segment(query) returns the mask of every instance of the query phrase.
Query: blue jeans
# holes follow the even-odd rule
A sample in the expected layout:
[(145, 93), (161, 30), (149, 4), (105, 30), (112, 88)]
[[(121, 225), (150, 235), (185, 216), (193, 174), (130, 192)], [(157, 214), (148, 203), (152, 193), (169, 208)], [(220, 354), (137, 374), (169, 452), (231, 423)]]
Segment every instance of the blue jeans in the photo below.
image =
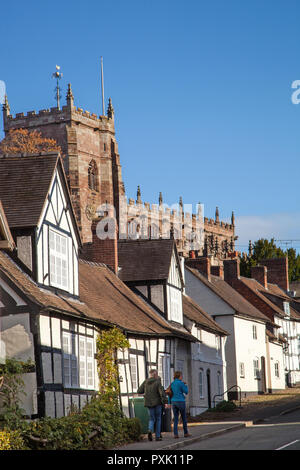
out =
[(154, 425), (155, 427), (155, 433), (157, 438), (160, 437), (161, 429), (161, 421), (162, 409), (162, 405), (158, 405), (153, 407), (148, 407), (149, 413), (149, 431), (154, 432)]
[(179, 402), (172, 402), (172, 406), (174, 417), (174, 425), (173, 432), (174, 430), (174, 435), (178, 435), (178, 426), (179, 412), (181, 415), (183, 424), (184, 434), (188, 434), (187, 424), (186, 413), (186, 408), (184, 400)]

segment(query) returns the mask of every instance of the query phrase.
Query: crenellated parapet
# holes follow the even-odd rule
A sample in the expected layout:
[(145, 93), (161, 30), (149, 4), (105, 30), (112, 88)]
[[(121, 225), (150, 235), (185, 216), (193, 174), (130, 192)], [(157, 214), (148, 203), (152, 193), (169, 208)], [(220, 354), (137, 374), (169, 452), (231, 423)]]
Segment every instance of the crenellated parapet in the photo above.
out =
[(235, 228), (234, 224), (225, 222), (202, 216), (203, 212), (203, 207), (198, 203), (196, 207), (196, 213), (185, 211), (185, 206), (180, 198), (179, 203), (171, 207), (162, 203), (162, 195), (159, 196), (159, 203), (142, 202), (140, 188), (138, 188), (137, 196), (136, 200), (132, 198), (125, 202), (123, 208), (123, 214), (126, 214), (123, 219), (124, 223), (120, 225), (120, 238), (168, 238), (173, 237), (176, 241), (179, 252), (188, 257), (191, 251), (195, 251), (200, 256), (207, 254), (221, 258), (227, 257), (230, 253), (234, 251), (235, 239)]
[(106, 116), (98, 115), (82, 108), (74, 106), (74, 97), (71, 89), (71, 85), (69, 83), (66, 99), (67, 104), (61, 108), (53, 107), (37, 111), (33, 110), (26, 113), (22, 112), (13, 115), (10, 113), (10, 109), (6, 96), (6, 101), (3, 106), (3, 111), (4, 131), (6, 134), (9, 130), (19, 128), (36, 129), (40, 130), (44, 126), (53, 124), (66, 123), (72, 121), (78, 125), (83, 125), (104, 132), (109, 132), (113, 135), (115, 134), (114, 121), (114, 112), (110, 98)]

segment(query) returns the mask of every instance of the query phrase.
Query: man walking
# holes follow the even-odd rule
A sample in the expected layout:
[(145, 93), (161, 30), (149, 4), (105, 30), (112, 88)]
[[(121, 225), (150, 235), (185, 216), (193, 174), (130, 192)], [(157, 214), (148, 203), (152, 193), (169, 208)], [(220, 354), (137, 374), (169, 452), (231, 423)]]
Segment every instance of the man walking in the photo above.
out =
[(167, 399), (159, 377), (158, 376), (157, 370), (153, 369), (149, 371), (149, 378), (144, 381), (137, 391), (138, 394), (144, 394), (144, 406), (148, 408), (149, 414), (149, 424), (148, 437), (149, 441), (152, 441), (152, 434), (154, 431), (154, 425), (155, 429), (156, 441), (161, 441), (161, 425), (162, 407), (166, 403)]

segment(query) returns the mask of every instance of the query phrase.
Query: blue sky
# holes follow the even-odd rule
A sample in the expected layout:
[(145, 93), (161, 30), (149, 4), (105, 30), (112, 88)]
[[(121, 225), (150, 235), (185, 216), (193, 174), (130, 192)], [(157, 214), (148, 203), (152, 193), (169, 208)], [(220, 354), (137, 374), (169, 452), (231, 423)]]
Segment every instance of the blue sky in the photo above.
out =
[(105, 89), (106, 100), (111, 95), (116, 114), (116, 127), (124, 179), (128, 197), (135, 197), (137, 184), (141, 186), (143, 201), (157, 202), (159, 192), (163, 191), (164, 203), (175, 204), (181, 195), (187, 204), (205, 203), (205, 215), (211, 218), (217, 205), (222, 219), (228, 220), (233, 209), (236, 215), (239, 250), (244, 250), (249, 239), (256, 240), (260, 235), (267, 237), (300, 239), (300, 214), (298, 190), (300, 163), (300, 105), (291, 104), (292, 82), (300, 78), (300, 63), (298, 51), (300, 40), (299, 24), (300, 4), (298, 0), (217, 0), (213, 1), (191, 0), (153, 0), (69, 1), (18, 1), (2, 3), (0, 39), (1, 48), (0, 79), (5, 81), (12, 114), (55, 106), (52, 73), (58, 63), (64, 75), (61, 84), (64, 98), (68, 81), (72, 84), (76, 105), (95, 113), (101, 113), (100, 78), (100, 55), (104, 57)]

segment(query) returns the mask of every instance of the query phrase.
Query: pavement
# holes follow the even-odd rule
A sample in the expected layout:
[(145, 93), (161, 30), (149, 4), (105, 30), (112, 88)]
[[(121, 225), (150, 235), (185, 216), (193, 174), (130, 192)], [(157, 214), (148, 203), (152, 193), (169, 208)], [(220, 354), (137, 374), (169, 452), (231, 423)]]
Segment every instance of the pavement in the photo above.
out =
[[(172, 432), (166, 432), (162, 433), (162, 441), (155, 441), (155, 436), (153, 441), (148, 441), (147, 435), (142, 435), (140, 441), (121, 446), (113, 450), (131, 451), (148, 450), (152, 451), (157, 450), (174, 450), (186, 447), (197, 442), (227, 433), (256, 424), (263, 423), (282, 415), (290, 413), (296, 410), (300, 409), (300, 396), (296, 398), (284, 403), (273, 404), (273, 405), (247, 409), (242, 408), (235, 413), (222, 413), (223, 420), (211, 421), (192, 422), (188, 423), (188, 430), (192, 437), (184, 438), (183, 433), (182, 425), (179, 425), (179, 438), (175, 440)], [(235, 420), (235, 416), (240, 418)], [(218, 413), (218, 418), (221, 416)]]
[(179, 430), (179, 438), (175, 439), (172, 432), (166, 432), (162, 433), (162, 441), (155, 441), (155, 436), (153, 441), (148, 441), (147, 435), (142, 435), (142, 441), (136, 442), (115, 448), (114, 450), (131, 451), (148, 450), (152, 451), (157, 450), (168, 450), (181, 448), (202, 440), (242, 428), (253, 423), (241, 422), (215, 422), (213, 423), (188, 423), (188, 430), (192, 437), (184, 438), (183, 434), (182, 426), (178, 426)]

